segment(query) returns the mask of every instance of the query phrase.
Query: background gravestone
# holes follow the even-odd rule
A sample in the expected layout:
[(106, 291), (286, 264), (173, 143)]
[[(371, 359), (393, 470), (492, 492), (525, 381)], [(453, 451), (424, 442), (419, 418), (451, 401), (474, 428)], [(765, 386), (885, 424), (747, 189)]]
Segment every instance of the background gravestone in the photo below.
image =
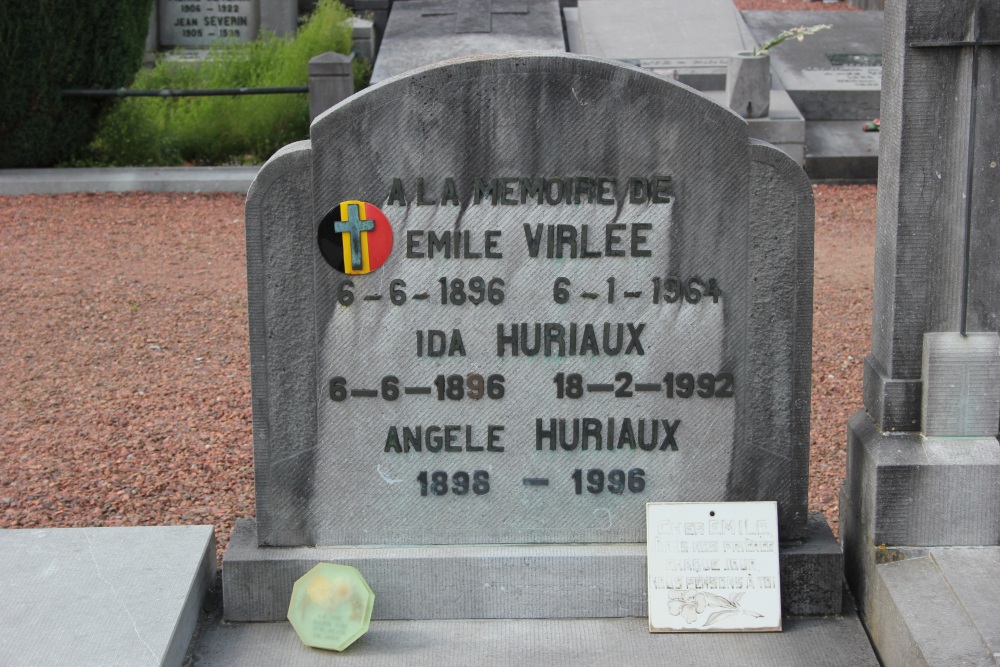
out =
[[(731, 0), (706, 0), (696, 3), (679, 0), (582, 0), (576, 8), (563, 8), (570, 52), (620, 60), (667, 78), (678, 80), (699, 90), (719, 104), (729, 104), (725, 92), (729, 57), (754, 47), (754, 37)], [(768, 116), (749, 120), (749, 136), (777, 146), (800, 164), (804, 162), (805, 122), (777, 77), (773, 77)]]
[(995, 257), (1000, 230), (995, 214), (1000, 187), (996, 178), (1000, 105), (997, 95), (1000, 34), (1000, 10), (996, 3), (967, 0), (943, 6), (927, 0), (889, 0), (885, 14), (882, 156), (880, 162), (872, 353), (865, 361), (865, 411), (852, 418), (849, 426), (847, 472), (841, 503), (843, 540), (849, 556), (848, 578), (885, 664), (987, 664), (1000, 650), (996, 621), (1000, 571), (1000, 456), (996, 440), (1000, 415), (1000, 277)]
[(802, 42), (790, 39), (770, 52), (774, 71), (806, 120), (870, 120), (879, 116), (882, 57), (883, 14), (879, 12), (752, 11), (742, 14), (759, 44), (790, 28), (826, 24), (832, 27), (809, 36)]
[(558, 0), (410, 0), (392, 4), (370, 81), (374, 84), (411, 69), (450, 59), (480, 54), (522, 51), (565, 50), (561, 17)]
[(876, 179), (878, 166), (879, 132), (863, 132), (864, 123), (879, 117), (882, 64), (883, 13), (878, 11), (856, 12), (832, 11), (747, 11), (742, 14), (758, 42), (763, 42), (789, 28), (822, 24), (831, 25), (830, 29), (822, 30), (800, 42), (790, 40), (771, 50), (771, 62), (774, 73), (805, 119), (806, 154), (804, 167), (812, 179)]
[(577, 9), (566, 11), (569, 42), (572, 51), (593, 56), (631, 61), (656, 73), (675, 73), (678, 80), (699, 90), (724, 89), (728, 55), (749, 50), (754, 46), (754, 38), (731, 0), (705, 0), (695, 3), (678, 0), (620, 0), (614, 3), (603, 0), (580, 0)]
[[(633, 68), (565, 55), (483, 57), (422, 70), (365, 91), (316, 119), (310, 141), (286, 146), (263, 168), (248, 198), (247, 225), (257, 509), (256, 522), (240, 522), (226, 555), (226, 615), (232, 620), (273, 620), (291, 582), (308, 560), (327, 559), (357, 566), (381, 594), (374, 613), (380, 618), (643, 615), (644, 503), (675, 500), (776, 500), (789, 573), (787, 610), (836, 614), (840, 607), (839, 555), (823, 522), (806, 520), (811, 319), (812, 207), (809, 186), (799, 167), (773, 148), (748, 140), (745, 121), (691, 91)], [(347, 277), (322, 258), (316, 226), (331, 210), (363, 220), (375, 213), (343, 209), (354, 201), (382, 209), (394, 233), (394, 249), (381, 269)], [(459, 601), (435, 606), (431, 580), (461, 572)], [(508, 585), (524, 592), (515, 601), (504, 594)]]
[(221, 2), (214, 0), (157, 0), (154, 9), (156, 17), (151, 20), (151, 30), (158, 31), (155, 40), (152, 34), (147, 41), (147, 49), (177, 47), (206, 48), (219, 39), (247, 42), (257, 38), (261, 29), (267, 30), (280, 37), (293, 35), (297, 27), (298, 7), (296, 0), (228, 0)]
[(206, 0), (157, 0), (159, 37), (159, 45), (165, 47), (183, 46), (188, 47), (206, 47), (218, 39), (233, 39), (246, 42), (257, 38), (261, 24), (260, 0), (234, 0), (223, 3)]

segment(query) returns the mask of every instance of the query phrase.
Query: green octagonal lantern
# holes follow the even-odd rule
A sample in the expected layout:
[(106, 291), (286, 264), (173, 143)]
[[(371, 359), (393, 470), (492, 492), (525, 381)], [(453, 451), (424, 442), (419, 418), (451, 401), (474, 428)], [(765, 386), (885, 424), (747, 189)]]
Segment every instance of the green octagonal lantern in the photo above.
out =
[(294, 583), (287, 617), (301, 640), (306, 646), (342, 651), (368, 631), (374, 603), (374, 593), (358, 570), (351, 566), (326, 563), (319, 563)]

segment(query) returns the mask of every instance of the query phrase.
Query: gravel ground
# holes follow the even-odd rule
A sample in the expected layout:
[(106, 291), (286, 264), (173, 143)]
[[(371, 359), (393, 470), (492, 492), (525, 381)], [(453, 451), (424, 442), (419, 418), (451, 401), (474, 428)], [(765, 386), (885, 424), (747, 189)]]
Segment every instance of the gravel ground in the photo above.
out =
[[(221, 555), (236, 518), (254, 514), (242, 195), (122, 194), (0, 197), (0, 429), (0, 528), (183, 524), (215, 524)], [(836, 528), (837, 493), (844, 474), (847, 417), (861, 407), (862, 361), (870, 346), (875, 186), (816, 186), (816, 271), (810, 507), (823, 512)]]
[(234, 517), (254, 514), (242, 197), (130, 194), (0, 197), (0, 410), (0, 527), (141, 525), (146, 524), (215, 524), (221, 544), (227, 541)]

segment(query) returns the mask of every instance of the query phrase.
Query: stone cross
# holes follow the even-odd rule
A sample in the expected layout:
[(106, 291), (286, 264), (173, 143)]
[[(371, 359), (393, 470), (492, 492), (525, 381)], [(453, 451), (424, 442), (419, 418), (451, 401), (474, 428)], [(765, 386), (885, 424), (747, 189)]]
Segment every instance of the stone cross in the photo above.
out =
[(900, 0), (886, 9), (885, 66), (900, 84), (882, 92), (882, 122), (872, 355), (865, 362), (865, 405), (881, 431), (920, 431), (921, 415), (923, 335), (928, 332), (995, 333), (1000, 329), (1000, 271), (995, 270), (1000, 234), (995, 214), (1000, 198), (1000, 132), (1000, 103), (995, 82), (1000, 74), (1000, 7), (995, 1), (959, 0), (946, 5), (928, 0)]
[(529, 14), (528, 3), (523, 0), (447, 0), (427, 5), (422, 13), (423, 16), (429, 16), (456, 15), (456, 34), (471, 33), (490, 33), (492, 29), (492, 14)]

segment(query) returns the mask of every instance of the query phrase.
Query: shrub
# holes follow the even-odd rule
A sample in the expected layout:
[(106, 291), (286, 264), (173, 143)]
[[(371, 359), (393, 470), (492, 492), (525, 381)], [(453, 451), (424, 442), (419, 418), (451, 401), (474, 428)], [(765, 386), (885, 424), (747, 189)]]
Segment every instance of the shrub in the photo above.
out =
[(110, 105), (106, 99), (63, 97), (59, 91), (66, 88), (116, 88), (128, 85), (140, 68), (153, 0), (1, 0), (0, 5), (0, 89), (4, 98), (0, 101), (0, 168), (50, 166), (86, 144), (93, 136), (99, 116)]
[[(283, 145), (308, 136), (308, 97), (303, 94), (210, 97), (128, 98), (121, 100), (106, 118), (85, 159), (91, 163), (109, 163), (125, 165), (196, 163), (220, 164), (262, 161)], [(160, 59), (153, 69), (140, 72), (132, 87), (139, 89), (204, 89), (219, 88), (301, 86), (308, 83), (308, 60), (326, 51), (351, 52), (350, 12), (334, 0), (319, 0), (315, 11), (292, 38), (278, 38), (266, 32), (255, 42), (221, 42), (212, 48), (206, 60), (198, 64)]]

